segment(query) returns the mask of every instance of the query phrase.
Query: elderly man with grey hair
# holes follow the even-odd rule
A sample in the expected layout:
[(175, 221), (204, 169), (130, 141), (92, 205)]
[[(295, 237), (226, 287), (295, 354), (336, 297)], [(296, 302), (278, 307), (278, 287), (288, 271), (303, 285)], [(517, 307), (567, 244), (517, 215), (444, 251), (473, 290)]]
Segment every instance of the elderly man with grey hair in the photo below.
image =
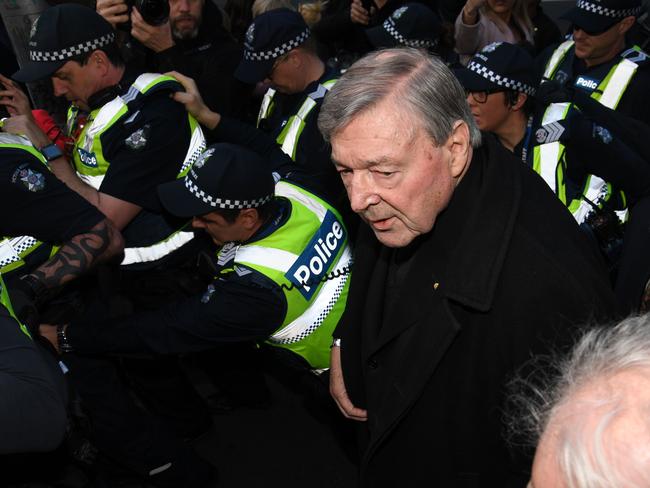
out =
[(553, 375), (544, 374), (548, 384), (540, 387), (525, 380), (529, 394), (522, 397), (519, 389), (519, 404), (522, 424), (514, 424), (526, 433), (531, 425), (540, 438), (535, 458), (530, 488), (646, 488), (650, 486), (650, 315), (627, 318), (615, 327), (605, 327), (590, 330), (581, 338), (567, 358), (550, 363)]
[(459, 83), (443, 63), (413, 48), (373, 52), (350, 67), (326, 98), (319, 117), (319, 127), (332, 146), (332, 157), (346, 188), (353, 209), (367, 224), (360, 227), (347, 309), (336, 330), (331, 360), (331, 392), (345, 416), (359, 421), (363, 441), (360, 480), (362, 486), (525, 487), (530, 475), (531, 456), (508, 448), (502, 436), (501, 408), (505, 398), (505, 380), (532, 355), (569, 347), (580, 323), (611, 315), (617, 306), (598, 257), (583, 237), (573, 219), (540, 178), (493, 139), (477, 130)]

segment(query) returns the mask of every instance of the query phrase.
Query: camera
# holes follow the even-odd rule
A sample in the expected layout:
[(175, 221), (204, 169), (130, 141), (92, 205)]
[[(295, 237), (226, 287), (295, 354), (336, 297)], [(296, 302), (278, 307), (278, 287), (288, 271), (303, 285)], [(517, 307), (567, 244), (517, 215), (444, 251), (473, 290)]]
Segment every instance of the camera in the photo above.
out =
[[(168, 0), (126, 0), (125, 3), (129, 8), (129, 13), (133, 7), (136, 7), (146, 23), (153, 26), (163, 25), (168, 20), (170, 11)], [(130, 21), (119, 26), (121, 30), (130, 31), (131, 28)]]

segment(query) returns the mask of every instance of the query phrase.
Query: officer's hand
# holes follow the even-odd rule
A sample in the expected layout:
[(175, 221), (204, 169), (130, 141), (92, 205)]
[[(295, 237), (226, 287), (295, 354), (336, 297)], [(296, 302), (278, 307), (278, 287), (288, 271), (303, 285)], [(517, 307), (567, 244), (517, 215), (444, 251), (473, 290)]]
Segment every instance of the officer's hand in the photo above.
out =
[(11, 116), (18, 115), (24, 115), (31, 116), (31, 109), (29, 99), (23, 90), (15, 83), (10, 79), (4, 76), (0, 75), (0, 82), (3, 88), (0, 92), (0, 105), (4, 105)]
[(39, 329), (39, 334), (49, 342), (54, 348), (56, 352), (60, 354), (57, 331), (57, 326), (49, 324), (40, 324)]
[(145, 21), (134, 6), (131, 15), (131, 20), (132, 26), (131, 31), (131, 35), (145, 46), (155, 52), (160, 52), (170, 48), (174, 45), (171, 28), (169, 20), (163, 24), (158, 26), (153, 26), (145, 22)]
[(197, 86), (194, 80), (175, 71), (164, 73), (174, 78), (184, 87), (185, 91), (175, 92), (171, 97), (176, 101), (185, 105), (186, 110), (198, 120), (203, 126), (213, 129), (217, 126), (220, 121), (221, 115), (210, 110), (202, 99)]
[(350, 11), (350, 20), (354, 23), (362, 25), (368, 25), (370, 18), (370, 14), (363, 6), (361, 0), (352, 0)]
[(462, 16), (463, 23), (469, 25), (473, 25), (477, 22), (478, 18), (478, 12), (481, 6), (485, 4), (486, 0), (467, 0), (464, 6), (462, 11), (463, 17)]
[(20, 322), (27, 327), (32, 335), (37, 331), (39, 320), (39, 312), (37, 306), (38, 298), (36, 292), (29, 282), (23, 279), (19, 279), (14, 282), (7, 289), (14, 313)]
[(51, 143), (51, 142), (36, 123), (30, 113), (29, 115), (18, 115), (5, 119), (2, 130), (9, 133), (26, 136), (36, 148), (41, 148)]
[(128, 7), (124, 0), (97, 0), (96, 7), (96, 11), (115, 28), (119, 24), (125, 23), (129, 21), (129, 16)]
[(340, 356), (340, 347), (334, 345), (331, 349), (330, 380), (330, 393), (341, 411), (346, 418), (358, 421), (367, 421), (367, 411), (363, 409), (354, 406), (351, 401), (347, 393), (344, 382)]

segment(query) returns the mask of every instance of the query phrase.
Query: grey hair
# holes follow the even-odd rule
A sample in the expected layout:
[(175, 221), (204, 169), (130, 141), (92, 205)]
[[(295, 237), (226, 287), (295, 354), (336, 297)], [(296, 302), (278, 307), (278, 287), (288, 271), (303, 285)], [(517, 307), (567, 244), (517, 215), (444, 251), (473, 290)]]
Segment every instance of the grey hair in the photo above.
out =
[(437, 58), (415, 48), (403, 47), (372, 52), (356, 62), (345, 72), (327, 95), (321, 108), (318, 120), (318, 126), (325, 140), (329, 141), (336, 133), (344, 128), (360, 113), (375, 106), (390, 96), (395, 98), (397, 106), (403, 107), (406, 113), (414, 113), (420, 120), (421, 126), (437, 145), (444, 143), (451, 134), (455, 123), (460, 120), (466, 123), (469, 128), (470, 144), (476, 148), (481, 143), (481, 135), (467, 104), (464, 90), (454, 75), (444, 63)]
[[(636, 437), (629, 440), (639, 446), (647, 446), (642, 451), (629, 445), (629, 452), (621, 453), (626, 459), (625, 471), (619, 468), (608, 446), (607, 427), (618, 417), (629, 412), (629, 398), (615, 386), (604, 395), (598, 394), (577, 402), (576, 395), (590, 387), (607, 385), (607, 381), (617, 374), (633, 370), (646, 372), (650, 378), (650, 315), (630, 317), (613, 327), (599, 327), (588, 330), (575, 345), (567, 357), (536, 359), (532, 374), (511, 381), (507, 421), (510, 440), (523, 437), (536, 444), (560, 411), (567, 412), (568, 406), (572, 406), (577, 414), (560, 430), (555, 457), (568, 488), (608, 488), (615, 487), (638, 488), (650, 486), (650, 405), (641, 403), (635, 406), (644, 413), (645, 424)], [(588, 419), (596, 419), (595, 426), (587, 425)]]

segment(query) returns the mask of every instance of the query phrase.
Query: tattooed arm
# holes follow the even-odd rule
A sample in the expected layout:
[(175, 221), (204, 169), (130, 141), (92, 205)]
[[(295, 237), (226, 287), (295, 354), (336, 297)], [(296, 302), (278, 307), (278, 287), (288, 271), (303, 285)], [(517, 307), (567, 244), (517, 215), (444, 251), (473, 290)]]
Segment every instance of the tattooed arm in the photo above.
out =
[(29, 282), (35, 280), (45, 289), (53, 289), (81, 275), (97, 263), (108, 259), (122, 252), (124, 245), (123, 237), (109, 219), (104, 219), (87, 232), (75, 236), (64, 244), (56, 254), (27, 277)]

